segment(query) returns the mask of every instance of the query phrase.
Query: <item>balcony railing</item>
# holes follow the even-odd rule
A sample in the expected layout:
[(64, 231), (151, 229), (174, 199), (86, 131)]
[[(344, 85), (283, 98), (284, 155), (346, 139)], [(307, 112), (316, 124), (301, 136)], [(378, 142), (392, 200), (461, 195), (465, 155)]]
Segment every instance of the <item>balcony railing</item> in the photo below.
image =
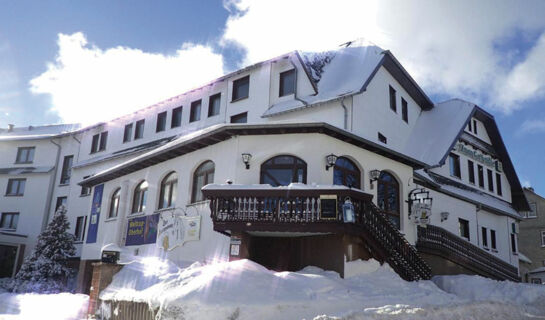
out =
[[(418, 254), (416, 250), (390, 221), (372, 202), (372, 195), (358, 190), (343, 187), (319, 188), (289, 188), (285, 187), (275, 188), (260, 185), (252, 187), (232, 185), (209, 185), (203, 188), (203, 195), (210, 200), (211, 214), (215, 230), (222, 232), (229, 230), (246, 231), (320, 232), (346, 233), (352, 233), (362, 237), (370, 247), (378, 260), (388, 262), (400, 276), (407, 280), (428, 279), (431, 275), (431, 270)], [(354, 223), (345, 223), (343, 219), (343, 205), (348, 196), (354, 206)], [(336, 215), (331, 215), (332, 208), (322, 208), (322, 202), (319, 195), (327, 195), (331, 198), (336, 199)], [(324, 215), (325, 210), (330, 214)]]
[(518, 274), (518, 269), (514, 266), (502, 260), (452, 233), (442, 228), (428, 224), (426, 228), (418, 227), (418, 237), (417, 248), (420, 252), (438, 255), (458, 264), (479, 274), (500, 280), (520, 281)]

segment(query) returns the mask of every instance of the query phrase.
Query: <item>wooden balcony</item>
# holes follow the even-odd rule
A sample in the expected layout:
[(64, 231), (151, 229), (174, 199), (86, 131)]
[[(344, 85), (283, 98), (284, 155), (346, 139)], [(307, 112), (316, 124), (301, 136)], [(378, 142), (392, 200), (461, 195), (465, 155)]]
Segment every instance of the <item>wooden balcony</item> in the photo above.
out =
[[(361, 238), (372, 251), (375, 259), (387, 263), (406, 280), (429, 279), (431, 270), (418, 254), (416, 250), (389, 220), (372, 202), (372, 195), (358, 190), (337, 186), (329, 188), (300, 187), (296, 188), (281, 187), (275, 188), (258, 185), (254, 186), (220, 185), (208, 185), (202, 190), (205, 197), (210, 200), (211, 215), (214, 225), (214, 230), (227, 234), (234, 232), (281, 232), (287, 235), (305, 233), (310, 234), (327, 233), (356, 235)], [(348, 196), (354, 206), (354, 223), (346, 223), (343, 218), (343, 205)], [(324, 195), (330, 200), (324, 207)]]
[(518, 273), (518, 269), (514, 266), (502, 260), (452, 233), (442, 228), (433, 225), (429, 225), (425, 228), (421, 227), (418, 228), (418, 237), (417, 248), (419, 252), (439, 256), (475, 273), (481, 275), (499, 280), (509, 280), (519, 282), (520, 280)]

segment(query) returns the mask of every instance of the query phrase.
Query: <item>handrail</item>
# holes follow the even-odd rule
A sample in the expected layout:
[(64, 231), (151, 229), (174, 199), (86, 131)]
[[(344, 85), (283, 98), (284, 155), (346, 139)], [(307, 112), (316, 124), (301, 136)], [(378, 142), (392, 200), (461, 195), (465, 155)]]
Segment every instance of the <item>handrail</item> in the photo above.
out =
[[(416, 250), (390, 221), (372, 202), (372, 195), (355, 189), (330, 188), (318, 189), (310, 187), (308, 189), (296, 188), (292, 189), (288, 188), (241, 188), (234, 185), (232, 189), (228, 187), (214, 188), (209, 186), (202, 189), (203, 195), (210, 200), (211, 216), (214, 223), (243, 222), (241, 223), (256, 222), (281, 225), (303, 223), (335, 223), (344, 226), (357, 228), (358, 232), (372, 241), (370, 245), (385, 253), (381, 260), (386, 260), (399, 275), (407, 280), (429, 279), (431, 275), (431, 269), (418, 254)], [(320, 195), (336, 195), (338, 215), (334, 218), (321, 216)], [(355, 220), (354, 224), (345, 224), (342, 215), (342, 206), (347, 195), (354, 206)]]
[(502, 280), (520, 281), (518, 274), (518, 269), (514, 266), (489, 253), (452, 233), (440, 227), (429, 224), (426, 228), (418, 227), (418, 237), (417, 248), (422, 252), (433, 251), (445, 256), (449, 257), (459, 263), (478, 269), (480, 272), (492, 277)]

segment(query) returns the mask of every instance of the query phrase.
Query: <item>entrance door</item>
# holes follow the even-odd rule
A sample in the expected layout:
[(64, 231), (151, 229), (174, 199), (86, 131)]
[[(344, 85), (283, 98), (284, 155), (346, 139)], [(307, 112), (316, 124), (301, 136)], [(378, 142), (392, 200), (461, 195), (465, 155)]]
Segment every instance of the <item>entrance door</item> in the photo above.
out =
[(0, 278), (9, 277), (13, 276), (14, 267), (16, 263), (17, 252), (18, 246), (0, 245), (0, 261), (3, 261), (0, 264)]

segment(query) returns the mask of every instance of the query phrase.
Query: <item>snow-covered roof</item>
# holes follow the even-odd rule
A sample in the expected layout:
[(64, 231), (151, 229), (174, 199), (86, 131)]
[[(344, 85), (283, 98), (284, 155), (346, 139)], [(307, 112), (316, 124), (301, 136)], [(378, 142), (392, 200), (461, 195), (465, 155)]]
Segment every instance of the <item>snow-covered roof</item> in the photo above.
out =
[(534, 269), (528, 272), (531, 273), (538, 273), (545, 272), (545, 267), (541, 267)]
[(47, 173), (49, 172), (54, 168), (50, 166), (42, 166), (40, 167), (16, 167), (4, 168), (0, 168), (0, 174), (5, 175), (17, 175), (21, 174), (38, 173)]
[(21, 140), (27, 140), (42, 139), (51, 138), (73, 132), (80, 128), (80, 124), (58, 124), (54, 125), (34, 126), (19, 127), (15, 127), (11, 129), (0, 129), (0, 141)]
[(405, 81), (399, 81), (403, 85), (412, 88), (407, 88), (411, 95), (419, 95), (420, 99), (415, 100), (423, 101), (425, 105), (432, 105), (429, 99), (397, 61), (390, 52), (373, 45), (361, 45), (359, 46), (349, 46), (326, 52), (300, 52), (304, 65), (310, 72), (310, 78), (317, 87), (318, 93), (305, 96), (298, 96), (299, 101), (282, 102), (271, 106), (261, 117), (269, 117), (319, 105), (326, 102), (363, 92), (377, 71), (380, 66), (384, 65), (391, 70), (395, 69), (397, 76), (401, 75), (405, 77)]
[(507, 202), (479, 190), (461, 184), (444, 177), (437, 175), (437, 174), (420, 169), (421, 170), (415, 170), (415, 175), (425, 181), (425, 182), (434, 183), (437, 191), (452, 195), (463, 200), (479, 205), (482, 205), (484, 209), (492, 210), (520, 220), (522, 218), (515, 209)]
[(520, 251), (518, 252), (519, 260), (526, 263), (531, 264), (532, 262), (528, 257), (521, 252)]
[(432, 109), (421, 113), (413, 128), (411, 135), (407, 141), (403, 153), (408, 155), (432, 166), (439, 164), (444, 157), (451, 149), (472, 113), (475, 107), (475, 104), (458, 99), (453, 99), (435, 105)]

